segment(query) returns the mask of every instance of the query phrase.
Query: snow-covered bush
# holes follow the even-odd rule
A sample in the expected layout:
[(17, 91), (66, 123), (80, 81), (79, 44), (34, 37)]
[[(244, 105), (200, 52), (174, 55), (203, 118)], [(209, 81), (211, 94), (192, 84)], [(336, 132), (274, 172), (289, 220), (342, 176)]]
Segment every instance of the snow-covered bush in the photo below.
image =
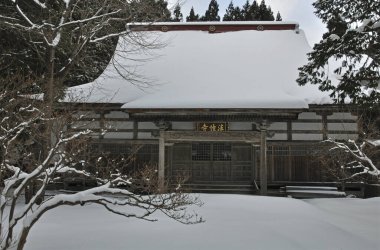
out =
[(378, 167), (377, 157), (378, 149), (374, 148), (366, 141), (359, 143), (353, 140), (343, 141), (339, 142), (332, 139), (329, 139), (323, 142), (323, 145), (318, 152), (318, 160), (321, 164), (322, 169), (327, 178), (344, 182), (347, 181), (380, 181), (380, 171)]

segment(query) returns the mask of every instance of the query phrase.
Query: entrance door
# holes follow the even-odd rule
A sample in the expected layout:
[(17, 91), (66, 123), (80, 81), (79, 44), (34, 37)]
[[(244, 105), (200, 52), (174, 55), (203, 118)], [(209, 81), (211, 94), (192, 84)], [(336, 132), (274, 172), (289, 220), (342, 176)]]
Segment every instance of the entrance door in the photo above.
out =
[(212, 180), (215, 181), (227, 181), (231, 179), (231, 155), (232, 147), (231, 143), (213, 143), (211, 144), (212, 148), (212, 160), (210, 164), (211, 164), (212, 168)]
[(191, 144), (175, 144), (173, 149), (172, 174), (187, 173), (191, 178), (191, 182), (198, 182), (227, 181), (250, 182), (253, 178), (253, 172), (252, 149), (250, 144), (236, 144), (220, 142), (195, 142)]

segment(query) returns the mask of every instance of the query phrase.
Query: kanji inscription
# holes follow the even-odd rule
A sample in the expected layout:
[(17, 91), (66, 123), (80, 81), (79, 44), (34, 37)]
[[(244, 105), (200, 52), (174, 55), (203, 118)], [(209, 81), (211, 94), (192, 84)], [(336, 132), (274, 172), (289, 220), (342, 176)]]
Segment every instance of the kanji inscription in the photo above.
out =
[(228, 131), (228, 123), (224, 122), (217, 122), (213, 123), (207, 122), (197, 123), (197, 131), (211, 132), (215, 132), (215, 131), (219, 132)]

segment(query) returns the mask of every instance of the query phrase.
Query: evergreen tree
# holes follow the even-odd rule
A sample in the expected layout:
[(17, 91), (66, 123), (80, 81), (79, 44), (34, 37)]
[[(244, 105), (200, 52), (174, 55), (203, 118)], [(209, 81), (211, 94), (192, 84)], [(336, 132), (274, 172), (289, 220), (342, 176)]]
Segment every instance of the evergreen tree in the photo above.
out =
[(251, 19), (245, 19), (248, 21), (254, 21), (259, 20), (259, 15), (258, 17), (259, 13), (258, 13), (259, 11), (259, 7), (256, 1), (257, 0), (254, 0), (252, 3), (252, 4), (249, 9), (249, 14), (250, 12), (249, 17)]
[[(300, 71), (297, 81), (300, 85), (313, 84), (318, 86), (320, 90), (329, 92), (330, 96), (338, 103), (342, 103), (349, 99), (352, 103), (365, 104), (379, 108), (380, 102), (380, 27), (379, 17), (380, 2), (368, 0), (364, 1), (330, 0), (316, 1), (313, 5), (316, 9), (316, 14), (323, 22), (327, 24), (328, 32), (323, 35), (323, 39), (318, 43), (314, 45), (312, 52), (308, 54), (308, 63), (299, 69)], [(332, 60), (336, 60), (335, 66), (328, 62)], [(339, 77), (334, 76), (334, 82), (331, 78), (332, 72)]]
[(233, 14), (233, 21), (242, 21), (244, 20), (243, 17), (240, 7), (236, 6), (234, 9)]
[(275, 20), (274, 16), (273, 11), (272, 11), (270, 6), (268, 6), (267, 10), (263, 19), (261, 20), (266, 21), (273, 21)]
[(171, 21), (171, 13), (169, 9), (168, 10), (168, 5), (167, 1), (163, 0), (132, 0), (129, 6), (128, 10), (131, 17), (132, 21), (137, 22), (144, 22), (167, 21)]
[(200, 20), (198, 19), (200, 19), (198, 14), (195, 14), (194, 8), (192, 7), (190, 11), (189, 16), (186, 17), (186, 21), (189, 22), (195, 22)]
[(279, 10), (276, 16), (276, 21), (282, 21), (282, 18), (280, 13)]
[(155, 1), (158, 9), (158, 13), (162, 16), (161, 17), (159, 21), (170, 21), (171, 19), (171, 13), (169, 9), (168, 8), (168, 2), (165, 0), (152, 0)]
[(182, 22), (183, 20), (183, 14), (181, 12), (181, 8), (179, 4), (177, 4), (173, 12), (173, 16), (172, 21), (177, 22)]
[(252, 13), (250, 11), (251, 6), (249, 2), (249, 0), (247, 0), (245, 4), (243, 6), (241, 12), (242, 20), (246, 21), (250, 21), (253, 20)]
[(233, 19), (233, 15), (235, 11), (235, 8), (232, 1), (231, 1), (229, 5), (226, 10), (226, 12), (223, 18), (223, 21), (232, 21)]
[(265, 1), (266, 0), (262, 0), (258, 8), (256, 19), (257, 17), (257, 20), (261, 20), (261, 21), (265, 20), (265, 19), (267, 16), (267, 10), (268, 12), (267, 7)]
[(202, 16), (201, 20), (204, 21), (220, 21), (220, 16), (218, 15), (219, 9), (219, 5), (216, 0), (211, 0), (207, 11), (206, 12), (204, 16)]

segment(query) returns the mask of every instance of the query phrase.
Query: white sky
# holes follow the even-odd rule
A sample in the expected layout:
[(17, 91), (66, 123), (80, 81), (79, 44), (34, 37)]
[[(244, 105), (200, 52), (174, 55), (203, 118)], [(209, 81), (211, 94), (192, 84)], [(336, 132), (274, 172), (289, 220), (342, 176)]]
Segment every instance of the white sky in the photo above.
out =
[[(295, 21), (300, 24), (300, 28), (304, 30), (310, 45), (312, 45), (317, 42), (321, 39), (322, 35), (325, 31), (325, 25), (315, 16), (314, 11), (312, 4), (315, 0), (266, 0), (266, 4), (271, 6), (272, 9), (275, 15), (279, 10), (281, 14), (284, 21)], [(167, 0), (171, 4), (175, 3), (179, 1), (182, 7), (182, 12), (185, 18), (189, 13), (192, 6), (194, 7), (196, 14), (203, 15), (207, 9), (209, 4), (210, 0)], [(225, 11), (231, 0), (218, 0), (219, 8), (219, 14), (222, 18), (225, 12)], [(247, 0), (233, 0), (234, 5), (241, 7)], [(257, 0), (258, 4), (262, 0)], [(250, 0), (251, 4), (254, 0)]]

